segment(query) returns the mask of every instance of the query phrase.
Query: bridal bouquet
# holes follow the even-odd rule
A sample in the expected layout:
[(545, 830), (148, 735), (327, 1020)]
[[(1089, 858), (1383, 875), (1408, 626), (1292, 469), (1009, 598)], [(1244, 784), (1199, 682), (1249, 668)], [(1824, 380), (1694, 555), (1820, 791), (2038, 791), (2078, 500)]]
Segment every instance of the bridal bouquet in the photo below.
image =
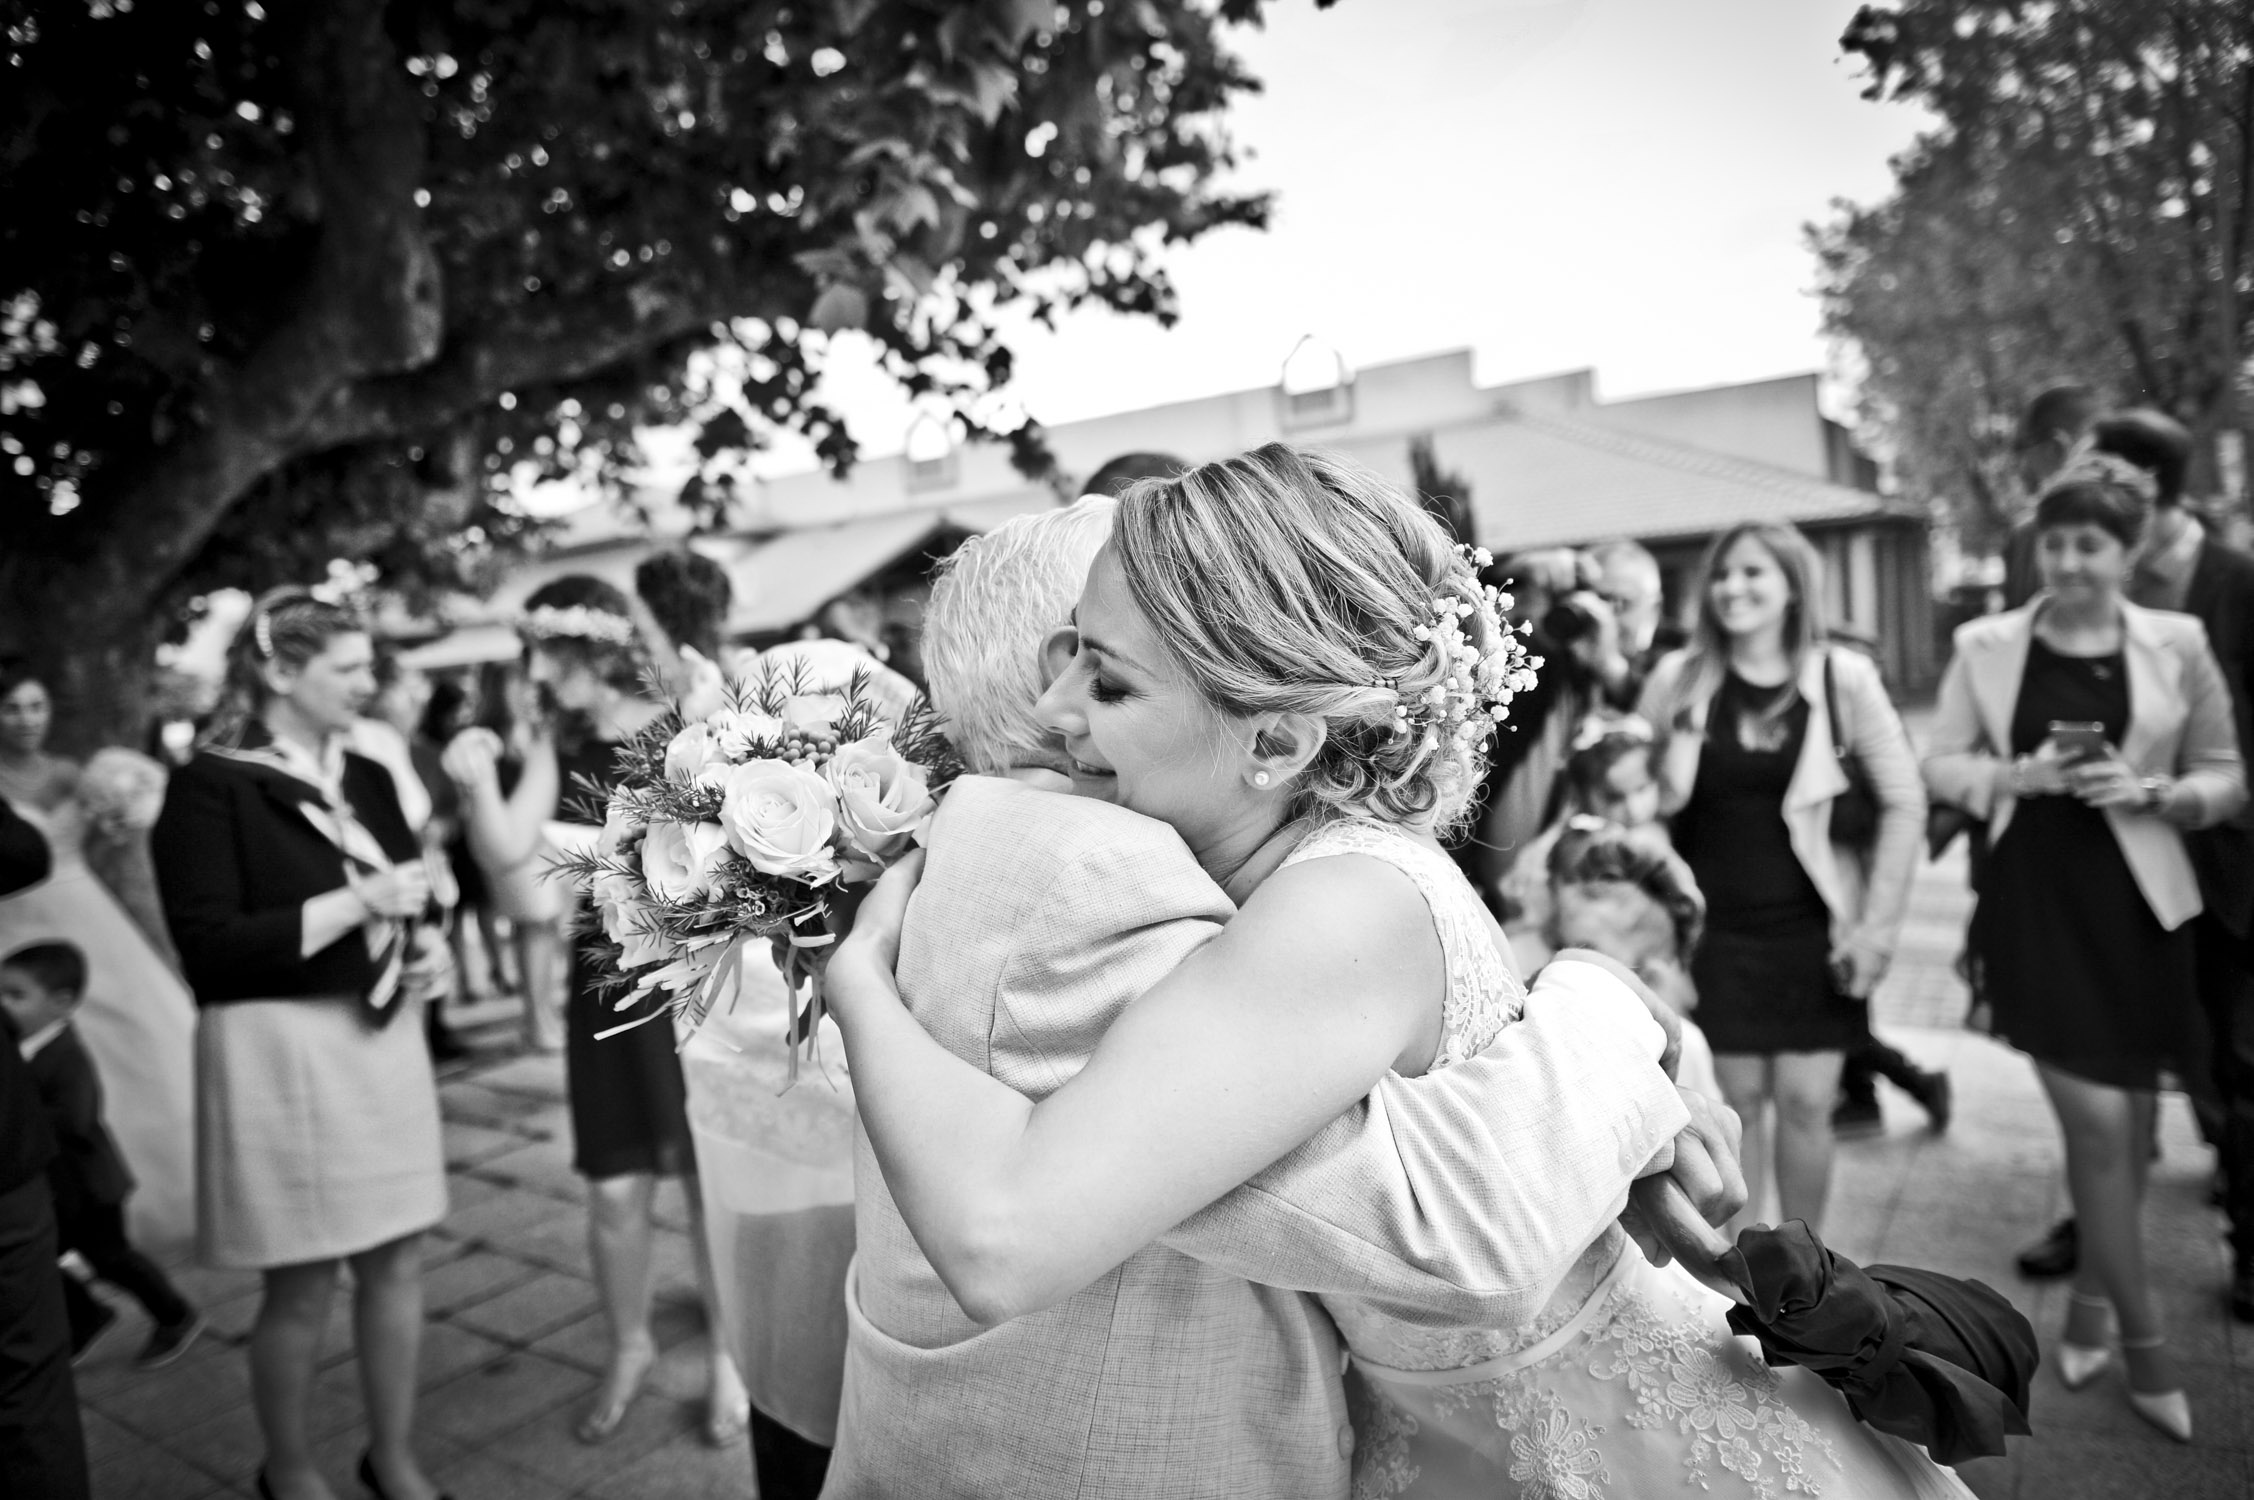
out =
[[(784, 662), (727, 683), (715, 706), (693, 717), (676, 705), (619, 750), (616, 789), (578, 788), (599, 810), (602, 832), (591, 848), (560, 856), (555, 864), (590, 896), (625, 1008), (653, 992), (665, 995), (669, 1011), (693, 1029), (730, 989), (749, 948), (777, 947), (794, 995), (793, 1041), (810, 1038), (822, 1011), (818, 967), (803, 956), (832, 942), (832, 923), (884, 869), (912, 846), (935, 811), (937, 794), (960, 768), (924, 702), (896, 712), (874, 695), (867, 673), (856, 673), (843, 690), (819, 688), (802, 662)], [(796, 1008), (797, 985), (811, 979), (805, 1010)]]
[(112, 746), (97, 751), (86, 764), (75, 791), (94, 828), (104, 837), (114, 840), (130, 834), (152, 829), (163, 806), (168, 778), (165, 768), (152, 758), (126, 748)]

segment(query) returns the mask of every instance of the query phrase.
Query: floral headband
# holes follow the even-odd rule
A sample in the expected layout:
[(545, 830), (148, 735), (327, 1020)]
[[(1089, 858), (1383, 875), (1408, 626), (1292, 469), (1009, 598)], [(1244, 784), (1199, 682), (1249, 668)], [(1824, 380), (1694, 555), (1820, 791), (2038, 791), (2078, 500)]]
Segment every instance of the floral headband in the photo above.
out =
[[(1511, 699), (1534, 685), (1542, 659), (1528, 655), (1522, 636), (1530, 626), (1513, 633), (1502, 622), (1513, 600), (1492, 586), (1481, 585), (1476, 602), (1451, 591), (1432, 598), (1430, 620), (1413, 628), (1416, 640), (1438, 643), (1443, 655), (1454, 663), (1449, 675), (1417, 697), (1401, 699), (1394, 711), (1393, 733), (1397, 738), (1421, 736), (1421, 748), (1429, 754), (1445, 743), (1473, 745), (1485, 740), (1506, 717)], [(1486, 549), (1457, 546), (1457, 551), (1475, 570), (1492, 566), (1493, 557)], [(1473, 644), (1463, 622), (1478, 616), (1484, 638), (1493, 643), (1484, 653)], [(1384, 679), (1380, 685), (1398, 691), (1398, 679)]]
[(582, 605), (568, 607), (540, 606), (528, 612), (519, 626), (523, 634), (535, 640), (569, 639), (595, 642), (618, 647), (631, 647), (638, 639), (634, 623), (624, 616)]

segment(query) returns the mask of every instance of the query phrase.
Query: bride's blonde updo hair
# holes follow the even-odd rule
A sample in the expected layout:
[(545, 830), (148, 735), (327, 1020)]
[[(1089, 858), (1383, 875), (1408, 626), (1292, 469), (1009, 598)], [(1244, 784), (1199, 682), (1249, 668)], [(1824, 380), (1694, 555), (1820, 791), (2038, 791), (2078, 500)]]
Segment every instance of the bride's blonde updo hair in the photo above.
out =
[(1112, 540), (1128, 588), (1177, 662), (1211, 705), (1232, 717), (1277, 712), (1310, 715), (1327, 725), (1327, 742), (1301, 776), (1292, 815), (1316, 821), (1352, 816), (1427, 827), (1450, 823), (1466, 812), (1483, 768), (1486, 722), (1441, 721), (1439, 707), (1466, 673), (1455, 631), (1434, 626), (1443, 603), (1461, 614), (1461, 641), (1484, 655), (1500, 645), (1474, 566), (1421, 506), (1379, 477), (1334, 456), (1275, 443), (1167, 480), (1146, 480), (1123, 494)]

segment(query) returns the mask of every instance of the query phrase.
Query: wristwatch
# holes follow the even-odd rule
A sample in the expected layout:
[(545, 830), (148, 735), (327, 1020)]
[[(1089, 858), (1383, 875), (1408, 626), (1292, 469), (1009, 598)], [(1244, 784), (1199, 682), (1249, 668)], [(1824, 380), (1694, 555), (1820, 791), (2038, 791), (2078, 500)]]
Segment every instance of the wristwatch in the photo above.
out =
[(2165, 775), (2154, 775), (2141, 778), (2138, 784), (2143, 797), (2142, 806), (2144, 810), (2158, 814), (2164, 809), (2175, 787), (2175, 778)]

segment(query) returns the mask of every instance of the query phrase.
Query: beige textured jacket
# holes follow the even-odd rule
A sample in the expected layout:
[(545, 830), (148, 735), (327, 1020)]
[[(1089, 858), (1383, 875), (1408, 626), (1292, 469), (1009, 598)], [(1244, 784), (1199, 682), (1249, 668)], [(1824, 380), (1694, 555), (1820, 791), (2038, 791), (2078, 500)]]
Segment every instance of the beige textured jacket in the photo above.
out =
[[(1659, 1034), (1626, 991), (1563, 981), (1529, 1000), (1527, 1016), (1483, 1056), (1417, 1081), (1393, 1080), (1276, 1166), (1061, 1304), (988, 1330), (963, 1314), (909, 1235), (863, 1135), (857, 1155), (857, 1255), (847, 1286), (849, 1331), (843, 1403), (826, 1497), (1290, 1497), (1344, 1496), (1354, 1438), (1343, 1403), (1339, 1334), (1308, 1291), (1398, 1298), (1501, 1324), (1532, 1316), (1586, 1245), (1619, 1213), (1631, 1178), (1686, 1120), (1680, 1099), (1654, 1063)], [(932, 828), (929, 863), (909, 914), (898, 971), (908, 1005), (942, 1045), (1032, 1097), (1043, 1097), (1078, 1072), (1118, 1013), (1216, 932), (1233, 910), (1168, 827), (1106, 805), (976, 777), (956, 784)]]
[[(2120, 608), (2131, 712), (2121, 756), (2141, 774), (2177, 776), (2180, 788), (2199, 798), (2195, 827), (2209, 827), (2235, 816), (2247, 799), (2246, 782), (2229, 691), (2198, 618), (2146, 609), (2123, 602)], [(2048, 596), (2039, 596), (2021, 608), (1967, 623), (1956, 631), (1954, 653), (1944, 676), (1923, 770), (1934, 797), (1986, 820), (1991, 845), (2009, 826), (2016, 804), (2003, 769), (2010, 757), (2011, 728), (2036, 619)], [(2162, 928), (2173, 930), (2202, 910), (2202, 895), (2180, 831), (2160, 817), (2142, 811), (2112, 808), (2106, 817), (2134, 877)]]

